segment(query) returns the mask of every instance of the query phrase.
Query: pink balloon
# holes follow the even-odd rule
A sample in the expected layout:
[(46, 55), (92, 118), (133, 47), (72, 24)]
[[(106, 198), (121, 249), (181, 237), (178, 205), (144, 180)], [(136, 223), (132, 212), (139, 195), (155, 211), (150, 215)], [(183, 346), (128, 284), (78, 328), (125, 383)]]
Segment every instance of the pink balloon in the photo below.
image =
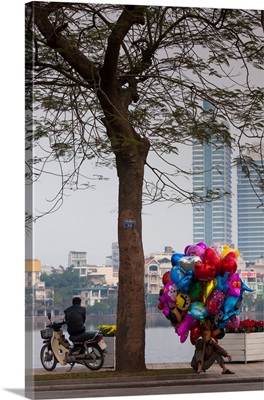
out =
[(177, 333), (180, 337), (180, 342), (183, 343), (185, 342), (188, 336), (189, 332), (198, 322), (196, 319), (189, 314), (188, 313), (184, 316), (184, 320), (183, 321), (177, 329)]
[(230, 318), (231, 325), (232, 325), (234, 329), (238, 329), (238, 328), (240, 324), (240, 319), (239, 315), (235, 315)]
[(241, 288), (241, 283), (240, 278), (238, 273), (236, 273), (230, 277), (227, 281), (227, 283), (230, 289), (229, 288), (228, 295), (231, 296), (235, 296), (239, 297), (240, 296)]

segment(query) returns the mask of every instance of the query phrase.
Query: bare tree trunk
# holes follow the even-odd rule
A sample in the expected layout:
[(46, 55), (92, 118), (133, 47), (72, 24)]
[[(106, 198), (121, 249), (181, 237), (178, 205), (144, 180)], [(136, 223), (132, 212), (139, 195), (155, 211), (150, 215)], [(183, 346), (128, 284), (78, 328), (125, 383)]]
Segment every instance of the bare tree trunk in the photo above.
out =
[(116, 370), (120, 372), (135, 372), (145, 370), (145, 327), (146, 321), (144, 287), (144, 255), (142, 243), (142, 189), (144, 170), (145, 157), (138, 157), (137, 162), (133, 163), (131, 159), (127, 161), (117, 156), (117, 168), (119, 179), (119, 204), (118, 227), (118, 235), (120, 254), (118, 298), (117, 326), (116, 345)]

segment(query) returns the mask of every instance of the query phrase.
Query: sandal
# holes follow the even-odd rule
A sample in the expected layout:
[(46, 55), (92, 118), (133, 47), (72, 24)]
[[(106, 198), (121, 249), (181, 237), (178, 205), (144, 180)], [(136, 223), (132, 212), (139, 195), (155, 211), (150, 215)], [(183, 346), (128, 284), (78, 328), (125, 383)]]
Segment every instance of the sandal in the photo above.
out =
[(221, 373), (224, 374), (236, 374), (228, 369), (225, 371)]

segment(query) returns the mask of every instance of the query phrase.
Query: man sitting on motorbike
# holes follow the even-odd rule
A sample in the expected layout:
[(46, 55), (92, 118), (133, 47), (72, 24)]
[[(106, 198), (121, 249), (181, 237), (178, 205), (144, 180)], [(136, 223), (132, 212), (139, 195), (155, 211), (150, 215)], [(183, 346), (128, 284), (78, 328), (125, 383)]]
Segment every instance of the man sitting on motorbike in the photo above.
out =
[(89, 335), (86, 331), (85, 325), (84, 325), (86, 318), (86, 310), (85, 308), (81, 306), (81, 298), (79, 297), (74, 297), (72, 300), (72, 306), (68, 307), (64, 312), (65, 316), (65, 320), (67, 324), (67, 329), (69, 336), (70, 334), (70, 340), (73, 336), (75, 340), (77, 336), (79, 341), (84, 341), (89, 339)]

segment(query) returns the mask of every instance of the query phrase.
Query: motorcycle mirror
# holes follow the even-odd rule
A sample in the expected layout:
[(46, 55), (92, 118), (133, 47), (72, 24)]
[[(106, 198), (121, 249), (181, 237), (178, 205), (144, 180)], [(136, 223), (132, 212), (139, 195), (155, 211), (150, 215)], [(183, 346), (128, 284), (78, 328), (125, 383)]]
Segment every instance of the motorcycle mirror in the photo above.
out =
[(50, 321), (51, 319), (51, 313), (48, 313), (47, 316)]

